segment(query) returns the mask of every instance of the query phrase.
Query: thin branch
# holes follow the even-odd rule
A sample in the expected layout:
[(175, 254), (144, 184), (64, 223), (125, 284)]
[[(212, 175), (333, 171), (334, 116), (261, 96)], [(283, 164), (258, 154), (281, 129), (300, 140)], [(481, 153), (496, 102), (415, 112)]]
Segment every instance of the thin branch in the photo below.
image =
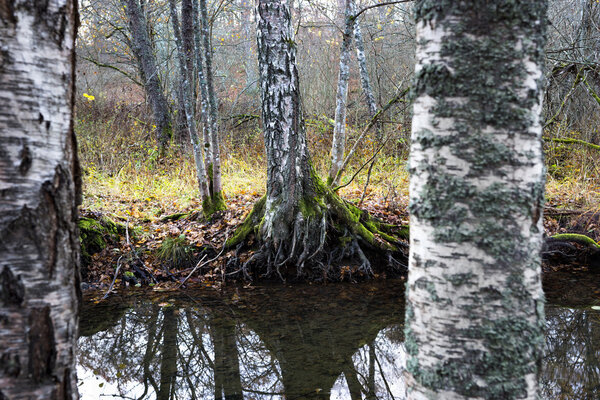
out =
[(368, 6), (362, 9), (351, 18), (355, 19), (357, 18), (364, 12), (374, 8), (384, 6), (410, 2), (413, 0), (399, 0), (397, 1), (393, 1), (381, 3), (373, 4), (375, 5)]
[(571, 88), (561, 103), (558, 110), (548, 121), (544, 126), (544, 129), (551, 125), (560, 114), (562, 111), (568, 100), (574, 92), (580, 82), (581, 82), (582, 78), (582, 69), (579, 69), (574, 82)]
[[(349, 181), (342, 185), (337, 186), (332, 190), (337, 191), (340, 189), (349, 185), (362, 170), (365, 166), (373, 161), (374, 161), (378, 154), (383, 148), (391, 136), (389, 134), (376, 151), (371, 158), (364, 163), (362, 165), (354, 174)], [(371, 168), (369, 168), (370, 172)]]
[(132, 81), (136, 84), (140, 86), (143, 86), (141, 82), (140, 82), (133, 76), (127, 72), (113, 65), (103, 63), (90, 57), (85, 56), (81, 56), (81, 58), (99, 67), (104, 68), (112, 69), (120, 73)]
[[(393, 105), (400, 101), (409, 92), (410, 88), (407, 88), (401, 91), (397, 91), (395, 96), (382, 108), (372, 117), (368, 124), (361, 133), (351, 149), (348, 153), (346, 157), (333, 182), (339, 182), (341, 175), (347, 166), (351, 158), (354, 154), (358, 145), (363, 138), (376, 123), (381, 116)], [(340, 188), (338, 187), (336, 190)]]
[(204, 262), (203, 261), (206, 257), (206, 255), (202, 257), (202, 258), (184, 280), (178, 285), (178, 289), (193, 275), (196, 270), (218, 259), (223, 253), (226, 247), (227, 240), (229, 235), (227, 234), (222, 248), (219, 254), (213, 258)]

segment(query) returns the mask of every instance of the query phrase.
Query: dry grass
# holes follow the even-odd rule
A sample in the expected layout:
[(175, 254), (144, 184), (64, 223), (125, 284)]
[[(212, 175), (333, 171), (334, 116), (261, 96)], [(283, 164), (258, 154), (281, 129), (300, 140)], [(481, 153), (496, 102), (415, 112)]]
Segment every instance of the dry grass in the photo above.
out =
[[(80, 148), (80, 157), (84, 173), (84, 208), (91, 211), (109, 212), (121, 218), (154, 219), (163, 215), (200, 208), (192, 154), (185, 140), (172, 143), (166, 155), (160, 159), (155, 139), (151, 136), (152, 126), (139, 110), (123, 103), (103, 104), (84, 102), (78, 105), (78, 116), (76, 127)], [(545, 143), (547, 170), (547, 203), (553, 207), (600, 211), (600, 172), (597, 151), (577, 146), (553, 143)], [(262, 140), (255, 127), (242, 132), (230, 130), (223, 140), (222, 168), (225, 197), (231, 201), (245, 195), (256, 196), (265, 192), (266, 166)], [(373, 165), (365, 203), (392, 210), (405, 210), (408, 204), (408, 173), (406, 169), (406, 146), (403, 141), (407, 132), (400, 132), (394, 145), (386, 146)], [(308, 123), (307, 132), (313, 165), (321, 176), (326, 176), (328, 164), (331, 133), (327, 124)], [(368, 169), (367, 164), (349, 185), (340, 190), (340, 194), (349, 200), (358, 201), (363, 191)], [(372, 155), (372, 138), (366, 138), (364, 147), (359, 149), (342, 182), (347, 181)], [(578, 138), (577, 132), (571, 132), (568, 137)], [(350, 130), (351, 136), (359, 131)]]

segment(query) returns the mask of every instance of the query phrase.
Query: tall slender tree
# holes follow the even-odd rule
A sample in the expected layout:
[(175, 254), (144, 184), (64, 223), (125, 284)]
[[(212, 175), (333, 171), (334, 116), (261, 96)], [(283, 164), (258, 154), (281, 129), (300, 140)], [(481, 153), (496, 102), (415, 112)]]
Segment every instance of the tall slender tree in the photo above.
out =
[[(371, 264), (364, 250), (373, 249), (393, 252), (398, 250), (396, 238), (390, 235), (389, 228), (340, 198), (320, 180), (311, 166), (300, 106), (298, 72), (296, 65), (296, 47), (291, 26), (289, 9), (282, 0), (260, 0), (258, 4), (258, 45), (264, 137), (267, 157), (267, 185), (266, 194), (255, 206), (252, 212), (227, 244), (232, 246), (242, 242), (249, 233), (256, 232), (262, 249), (244, 266), (251, 265), (254, 260), (259, 268), (267, 267), (267, 274), (276, 272), (281, 275), (293, 273), (294, 267), (297, 275), (340, 278), (340, 270), (330, 267), (345, 258), (352, 257), (359, 260), (357, 267), (365, 274), (372, 274)], [(281, 267), (287, 267), (282, 274)]]
[(194, 117), (193, 92), (190, 81), (192, 75), (189, 72), (188, 68), (189, 64), (187, 60), (185, 47), (183, 42), (179, 20), (176, 8), (175, 0), (169, 0), (170, 15), (173, 28), (179, 62), (180, 74), (180, 89), (183, 94), (184, 108), (186, 119), (186, 123), (191, 143), (195, 161), (196, 170), (199, 192), (202, 199), (204, 212), (210, 214), (210, 196), (208, 187), (202, 146), (197, 134), (196, 126)]
[[(170, 13), (177, 51), (180, 71), (180, 84), (181, 90), (184, 94), (184, 111), (186, 115), (186, 123), (191, 141), (194, 154), (199, 190), (202, 199), (204, 215), (211, 215), (216, 212), (225, 209), (225, 205), (221, 187), (220, 156), (217, 124), (214, 123), (214, 118), (218, 118), (216, 112), (211, 112), (211, 96), (216, 97), (215, 92), (210, 90), (210, 81), (205, 78), (207, 73), (212, 67), (210, 63), (203, 63), (202, 58), (195, 63), (196, 56), (200, 57), (201, 49), (187, 49), (183, 34), (191, 36), (187, 41), (203, 48), (206, 43), (201, 43), (197, 25), (198, 18), (193, 13), (198, 11), (197, 4), (189, 0), (182, 1), (181, 16), (187, 15), (183, 22), (191, 23), (192, 27), (180, 26), (175, 0), (169, 0)], [(196, 80), (196, 76), (189, 68), (197, 67), (201, 94), (208, 96), (202, 98), (202, 119), (205, 123), (204, 147), (201, 143), (197, 133), (195, 118), (195, 99), (193, 84)], [(216, 173), (218, 179), (214, 178)]]
[(79, 243), (76, 224), (79, 183), (79, 169), (72, 116), (74, 96), (74, 51), (77, 17), (77, 1), (57, 0), (50, 2), (0, 2), (0, 95), (2, 106), (0, 113), (0, 179), (1, 194), (0, 215), (0, 399), (19, 399), (60, 400), (77, 398), (74, 345), (77, 335), (79, 297)]
[(160, 80), (159, 71), (147, 29), (146, 17), (140, 5), (140, 0), (120, 0), (125, 10), (128, 19), (129, 31), (130, 35), (129, 42), (130, 47), (138, 62), (140, 75), (153, 113), (159, 140), (162, 149), (166, 148), (172, 135), (172, 126), (171, 117), (167, 101)]
[(469, 1), (436, 1), (420, 0), (415, 3), (417, 30), (417, 58), (410, 172), (410, 255), (406, 319), (407, 372), (411, 388), (409, 399), (456, 399), (477, 398), (500, 399), (538, 399), (537, 383), (544, 339), (544, 298), (541, 286), (542, 215), (544, 186), (540, 120), (546, 16), (546, 1), (537, 0)]
[(216, 211), (225, 209), (225, 205), (222, 192), (222, 184), (220, 154), (220, 145), (218, 115), (218, 101), (214, 87), (211, 37), (206, 0), (199, 0), (199, 6), (201, 25), (201, 34), (203, 50), (204, 67), (204, 74), (206, 81), (206, 89), (208, 97), (208, 104), (210, 118), (207, 120), (210, 125), (210, 142), (208, 148), (210, 152), (210, 164), (208, 170), (209, 176), (211, 181), (209, 186), (212, 206)]
[(339, 184), (338, 172), (342, 169), (343, 164), (346, 138), (346, 112), (347, 104), (348, 84), (350, 72), (350, 50), (355, 21), (354, 22), (353, 0), (345, 0), (344, 7), (344, 28), (340, 52), (339, 73), (336, 97), (336, 104), (332, 145), (331, 152), (331, 166), (329, 171), (328, 182), (333, 185)]
[[(366, 58), (364, 41), (361, 27), (357, 19), (354, 22), (354, 36), (361, 83), (363, 93), (369, 112), (369, 117), (374, 118), (377, 113), (377, 106), (370, 81), (367, 65), (367, 60)], [(383, 129), (382, 124), (378, 121), (376, 125), (376, 138), (380, 141), (383, 137)], [(355, 20), (356, 18), (356, 8), (354, 0), (352, 0), (352, 10)]]

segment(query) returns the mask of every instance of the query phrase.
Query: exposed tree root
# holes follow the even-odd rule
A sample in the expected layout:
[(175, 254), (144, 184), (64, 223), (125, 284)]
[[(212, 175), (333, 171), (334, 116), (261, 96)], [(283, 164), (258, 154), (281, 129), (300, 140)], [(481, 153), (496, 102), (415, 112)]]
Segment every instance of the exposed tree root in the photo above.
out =
[[(383, 223), (341, 198), (315, 177), (315, 195), (301, 199), (296, 207), (281, 207), (267, 206), (266, 197), (261, 198), (231, 239), (227, 243), (227, 248), (237, 248), (237, 262), (230, 265), (233, 274), (246, 279), (258, 278), (299, 279), (315, 281), (332, 281), (350, 279), (370, 278), (378, 274), (394, 275), (405, 272), (407, 252), (408, 227), (400, 227)], [(239, 255), (254, 252), (252, 256), (245, 260)]]
[(546, 240), (542, 254), (544, 261), (549, 264), (566, 264), (571, 265), (571, 264), (587, 266), (597, 270), (600, 266), (600, 245), (590, 237), (584, 235), (571, 233), (558, 234), (548, 238)]

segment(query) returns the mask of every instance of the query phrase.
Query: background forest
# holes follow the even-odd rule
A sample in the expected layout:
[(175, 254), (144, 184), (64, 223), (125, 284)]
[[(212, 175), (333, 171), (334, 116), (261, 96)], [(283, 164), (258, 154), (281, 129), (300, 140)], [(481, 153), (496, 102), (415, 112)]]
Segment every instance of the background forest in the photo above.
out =
[[(256, 25), (252, 2), (247, 0), (189, 1), (178, 3), (159, 0), (123, 0), (82, 1), (77, 52), (76, 127), (84, 176), (84, 210), (107, 211), (123, 219), (153, 220), (165, 215), (198, 208), (201, 200), (188, 124), (198, 124), (198, 135), (215, 133), (220, 152), (223, 192), (228, 206), (248, 206), (265, 191), (266, 167), (261, 127), (260, 93), (256, 47)], [(410, 138), (410, 87), (414, 65), (414, 33), (410, 2), (401, 1), (378, 4), (372, 1), (359, 1), (355, 6), (355, 35), (346, 35), (348, 2), (289, 0), (297, 43), (301, 96), (309, 146), (315, 167), (324, 178), (330, 169), (332, 141), (336, 127), (341, 49), (349, 45), (346, 115), (346, 155), (353, 146), (356, 150), (341, 178), (341, 195), (402, 220), (408, 199), (408, 174), (405, 167)], [(547, 84), (544, 102), (548, 205), (595, 210), (600, 186), (597, 159), (600, 142), (598, 127), (600, 101), (599, 46), (600, 3), (587, 0), (551, 0), (546, 69)], [(148, 48), (140, 48), (139, 29), (147, 41)], [(376, 111), (382, 110), (376, 123), (372, 123), (373, 101)], [(212, 83), (204, 85), (199, 77), (199, 68)], [(205, 138), (206, 158), (213, 153)], [(362, 43), (356, 40), (356, 26), (362, 33)], [(179, 60), (183, 54), (186, 66), (182, 68)], [(212, 86), (215, 95), (203, 93)], [(139, 18), (137, 29), (132, 19)]]

